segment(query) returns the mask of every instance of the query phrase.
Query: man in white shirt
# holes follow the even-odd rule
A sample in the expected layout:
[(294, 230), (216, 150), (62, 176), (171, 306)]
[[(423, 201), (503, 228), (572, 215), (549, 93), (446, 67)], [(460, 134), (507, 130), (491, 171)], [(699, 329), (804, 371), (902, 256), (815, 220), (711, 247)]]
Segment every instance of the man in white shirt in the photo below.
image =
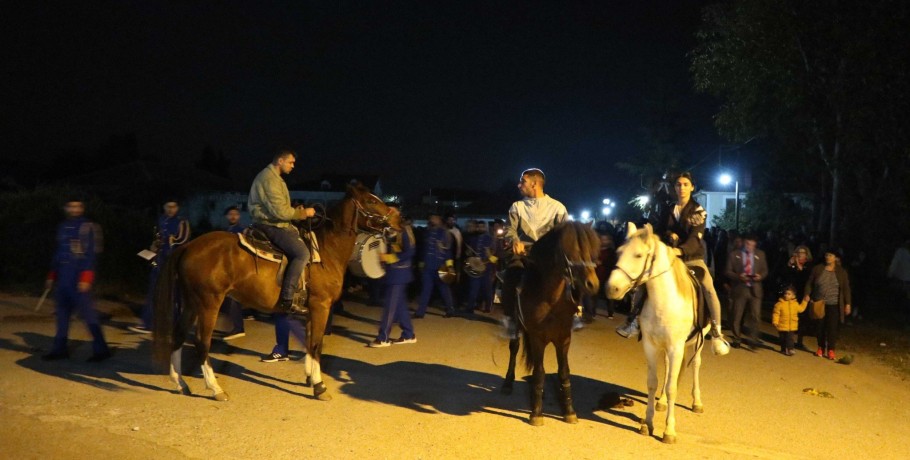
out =
[(524, 199), (513, 203), (509, 211), (509, 226), (506, 233), (506, 238), (511, 240), (513, 257), (503, 277), (502, 300), (503, 309), (507, 318), (506, 323), (510, 338), (517, 338), (517, 332), (513, 318), (513, 314), (517, 303), (517, 292), (524, 270), (524, 259), (533, 244), (557, 225), (567, 219), (568, 214), (564, 205), (544, 193), (545, 175), (540, 169), (532, 168), (522, 173), (518, 187)]

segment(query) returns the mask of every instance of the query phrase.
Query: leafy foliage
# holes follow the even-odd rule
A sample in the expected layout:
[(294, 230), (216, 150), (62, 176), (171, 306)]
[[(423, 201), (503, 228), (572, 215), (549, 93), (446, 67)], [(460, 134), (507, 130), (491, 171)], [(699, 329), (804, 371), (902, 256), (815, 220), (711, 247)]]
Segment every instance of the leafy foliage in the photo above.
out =
[[(749, 193), (740, 204), (739, 229), (742, 230), (763, 233), (770, 230), (785, 231), (807, 228), (812, 220), (811, 210), (802, 204), (798, 198), (785, 194), (773, 192), (756, 190)], [(712, 220), (712, 225), (727, 229), (735, 229), (735, 213), (733, 209), (726, 209)]]

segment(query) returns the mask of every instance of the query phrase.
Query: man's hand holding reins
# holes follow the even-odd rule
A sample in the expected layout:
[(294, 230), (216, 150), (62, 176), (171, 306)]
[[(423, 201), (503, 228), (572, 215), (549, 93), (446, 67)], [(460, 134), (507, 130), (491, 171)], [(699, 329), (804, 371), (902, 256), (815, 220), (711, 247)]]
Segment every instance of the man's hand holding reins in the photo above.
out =
[(515, 241), (512, 246), (513, 253), (520, 256), (525, 254), (525, 246), (523, 242), (519, 241)]

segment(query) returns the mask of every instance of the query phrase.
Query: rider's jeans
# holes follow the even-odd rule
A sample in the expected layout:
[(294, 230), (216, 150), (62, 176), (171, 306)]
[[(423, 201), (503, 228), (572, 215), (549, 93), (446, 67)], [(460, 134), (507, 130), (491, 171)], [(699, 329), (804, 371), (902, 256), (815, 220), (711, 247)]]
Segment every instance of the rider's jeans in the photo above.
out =
[(289, 260), (282, 284), (280, 299), (285, 300), (293, 300), (294, 290), (295, 286), (308, 261), (310, 256), (308, 248), (294, 227), (279, 228), (269, 225), (259, 224), (255, 227), (265, 233), (271, 242), (285, 253)]

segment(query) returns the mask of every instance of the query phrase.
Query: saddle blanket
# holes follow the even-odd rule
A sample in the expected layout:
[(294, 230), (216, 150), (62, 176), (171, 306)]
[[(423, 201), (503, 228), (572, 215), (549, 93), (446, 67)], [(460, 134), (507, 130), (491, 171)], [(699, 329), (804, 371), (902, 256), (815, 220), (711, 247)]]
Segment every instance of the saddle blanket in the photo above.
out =
[[(254, 245), (250, 242), (247, 236), (240, 232), (238, 235), (240, 245), (245, 248), (258, 257), (268, 261), (281, 264), (285, 258), (283, 254), (267, 250)], [(310, 232), (307, 238), (310, 249), (311, 257), (311, 263), (321, 263), (321, 258), (319, 250), (318, 241), (314, 232)]]

